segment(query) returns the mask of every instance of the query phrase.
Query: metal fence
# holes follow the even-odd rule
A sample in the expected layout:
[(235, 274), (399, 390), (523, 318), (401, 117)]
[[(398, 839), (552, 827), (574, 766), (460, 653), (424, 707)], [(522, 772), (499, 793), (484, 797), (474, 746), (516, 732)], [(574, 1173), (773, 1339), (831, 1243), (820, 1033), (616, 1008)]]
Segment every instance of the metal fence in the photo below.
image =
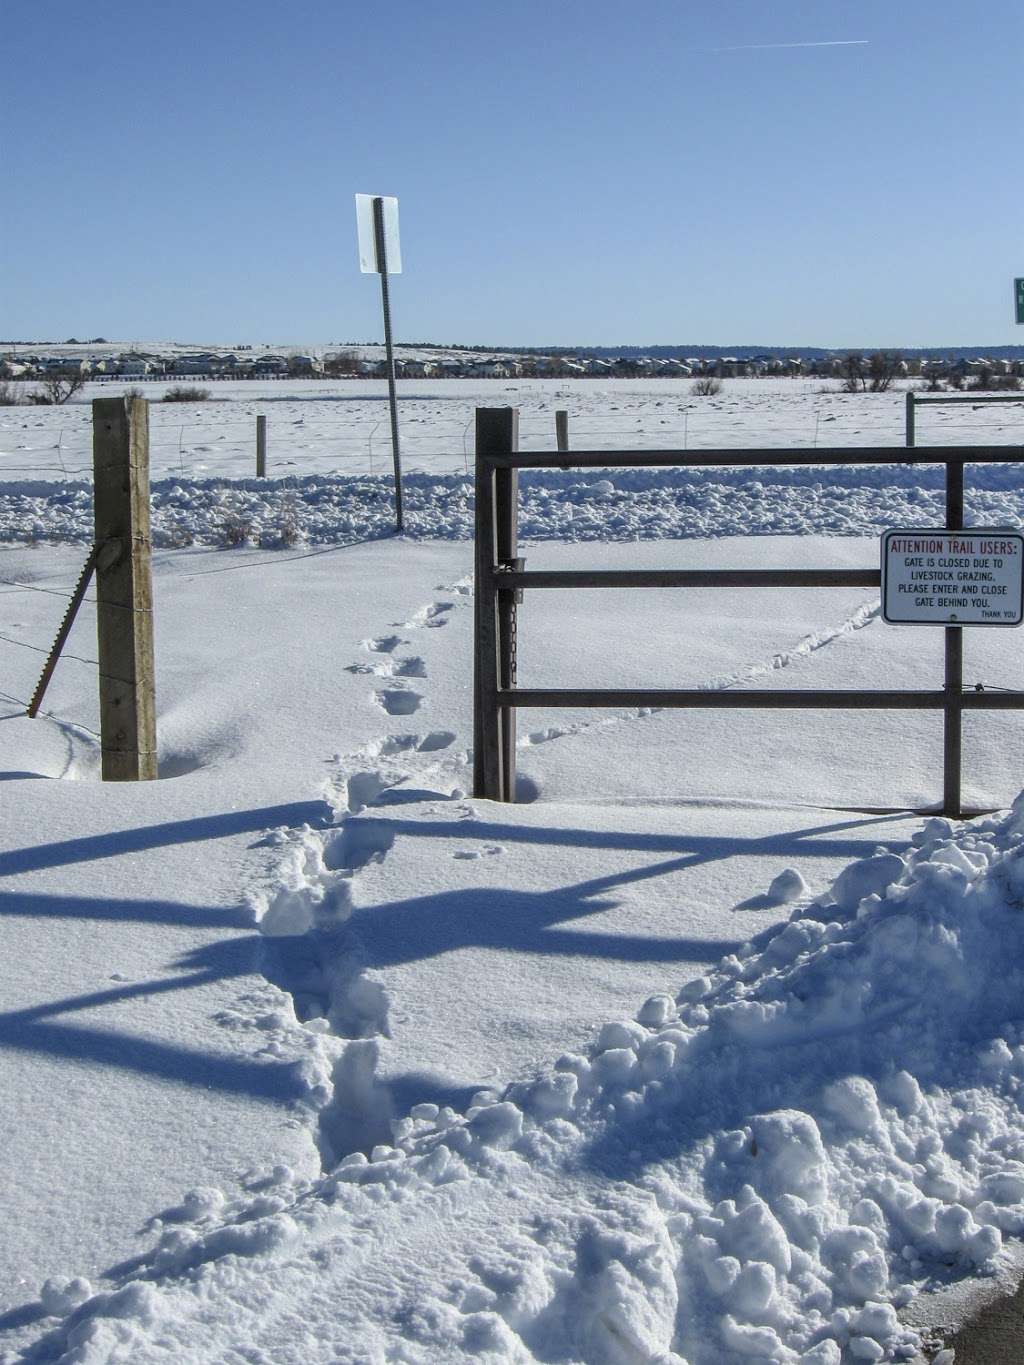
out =
[(542, 689), (518, 687), (516, 672), (517, 604), (526, 590), (614, 588), (881, 587), (881, 567), (858, 569), (758, 569), (527, 571), (517, 552), (518, 469), (931, 464), (945, 466), (945, 526), (950, 530), (963, 529), (965, 463), (1024, 463), (1024, 446), (916, 447), (912, 453), (901, 447), (790, 449), (527, 452), (518, 450), (518, 412), (512, 408), (484, 408), (476, 411), (476, 514), (474, 679), (474, 795), (489, 799), (514, 802), (516, 786), (516, 712), (518, 708), (604, 708), (889, 709), (942, 711), (944, 728), (943, 814), (961, 817), (962, 711), (1024, 709), (1024, 691), (963, 691), (963, 627), (944, 626), (944, 678), (941, 690), (751, 689), (718, 692), (699, 689)]

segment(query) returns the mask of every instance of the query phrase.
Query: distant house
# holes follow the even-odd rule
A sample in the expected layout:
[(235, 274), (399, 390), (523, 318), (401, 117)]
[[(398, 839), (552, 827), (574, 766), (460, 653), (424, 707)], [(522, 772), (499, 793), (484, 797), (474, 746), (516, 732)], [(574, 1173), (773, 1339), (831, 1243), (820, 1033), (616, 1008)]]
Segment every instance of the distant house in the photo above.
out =
[(149, 373), (150, 367), (146, 361), (137, 356), (126, 356), (117, 358), (113, 365), (114, 370), (121, 375), (139, 376)]
[(253, 367), (254, 374), (259, 377), (277, 377), (288, 373), (288, 362), (284, 357), (276, 355), (264, 355), (255, 360)]
[(305, 376), (322, 375), (324, 371), (323, 362), (314, 356), (306, 354), (294, 354), (288, 358), (288, 370), (294, 375)]
[(411, 358), (395, 360), (396, 377), (407, 378), (422, 378), (425, 374), (424, 362), (420, 359)]

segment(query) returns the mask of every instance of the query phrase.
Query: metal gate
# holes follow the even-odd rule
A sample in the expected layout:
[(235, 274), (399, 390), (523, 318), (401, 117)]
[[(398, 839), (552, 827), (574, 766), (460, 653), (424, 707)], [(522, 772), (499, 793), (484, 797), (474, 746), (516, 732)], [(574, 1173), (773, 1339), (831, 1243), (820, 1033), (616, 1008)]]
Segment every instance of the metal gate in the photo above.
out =
[(890, 464), (944, 465), (947, 530), (963, 530), (965, 463), (1024, 463), (1024, 446), (827, 448), (823, 449), (519, 452), (517, 409), (485, 408), (476, 410), (476, 517), (474, 683), (474, 796), (501, 801), (515, 801), (517, 708), (614, 708), (618, 707), (788, 709), (868, 709), (941, 710), (944, 722), (943, 813), (961, 817), (962, 711), (1024, 709), (1024, 691), (963, 691), (963, 627), (944, 626), (944, 685), (934, 690), (766, 690), (519, 688), (516, 676), (516, 605), (526, 590), (615, 588), (880, 587), (880, 567), (857, 569), (636, 570), (526, 571), (517, 553), (518, 469), (797, 466)]

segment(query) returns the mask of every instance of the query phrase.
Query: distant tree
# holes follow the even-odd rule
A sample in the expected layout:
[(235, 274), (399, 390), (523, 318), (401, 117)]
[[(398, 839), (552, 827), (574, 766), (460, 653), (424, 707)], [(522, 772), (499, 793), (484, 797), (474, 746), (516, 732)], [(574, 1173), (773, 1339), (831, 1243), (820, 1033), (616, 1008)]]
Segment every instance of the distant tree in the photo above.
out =
[(1021, 378), (1017, 375), (996, 373), (991, 365), (984, 364), (975, 374), (969, 387), (973, 390), (995, 392), (1014, 392), (1021, 390)]
[(922, 372), (922, 376), (925, 382), (923, 387), (929, 392), (937, 392), (941, 391), (944, 374), (944, 368), (933, 363), (926, 365)]
[(690, 393), (695, 396), (714, 396), (721, 392), (722, 386), (722, 379), (712, 375), (703, 375), (696, 378), (690, 386)]
[(844, 355), (840, 361), (840, 371), (842, 379), (842, 391), (850, 393), (856, 393), (868, 390), (867, 366), (863, 356), (856, 352), (851, 352)]
[(343, 351), (325, 358), (324, 363), (324, 374), (331, 377), (344, 377), (357, 376), (360, 372), (358, 355), (353, 351)]
[(28, 395), (28, 402), (38, 405), (63, 405), (76, 393), (82, 389), (86, 381), (86, 375), (78, 373), (56, 373), (43, 377), (40, 389)]
[(868, 363), (869, 387), (871, 392), (885, 392), (890, 389), (894, 381), (904, 373), (904, 364), (900, 352), (890, 351), (877, 351), (870, 356)]

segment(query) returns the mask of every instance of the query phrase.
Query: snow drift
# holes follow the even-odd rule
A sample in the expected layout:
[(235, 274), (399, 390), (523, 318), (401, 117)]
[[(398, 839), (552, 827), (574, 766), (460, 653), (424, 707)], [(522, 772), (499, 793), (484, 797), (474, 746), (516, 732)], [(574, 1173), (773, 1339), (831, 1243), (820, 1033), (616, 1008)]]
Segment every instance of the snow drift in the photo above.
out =
[[(465, 1114), (426, 1104), (393, 1121), (391, 1143), (348, 1155), (315, 1186), (280, 1170), (257, 1196), (224, 1205), (208, 1191), (161, 1238), (148, 1264), (118, 1289), (84, 1299), (82, 1282), (49, 1285), (48, 1304), (69, 1314), (28, 1356), (77, 1362), (250, 1359), (285, 1361), (582, 1361), (589, 1365), (719, 1365), (756, 1360), (814, 1365), (911, 1358), (921, 1343), (897, 1312), (925, 1286), (996, 1268), (1006, 1238), (1024, 1233), (1024, 1136), (1020, 1114), (1024, 1057), (1024, 793), (1007, 816), (960, 827), (929, 819), (906, 857), (883, 849), (846, 867), (824, 896), (798, 903), (786, 925), (761, 935), (673, 997), (652, 996), (632, 1019), (606, 1024), (588, 1055), (565, 1055), (546, 1073), (499, 1094), (481, 1092)], [(347, 1068), (371, 1092), (375, 1042), (357, 1038)]]

